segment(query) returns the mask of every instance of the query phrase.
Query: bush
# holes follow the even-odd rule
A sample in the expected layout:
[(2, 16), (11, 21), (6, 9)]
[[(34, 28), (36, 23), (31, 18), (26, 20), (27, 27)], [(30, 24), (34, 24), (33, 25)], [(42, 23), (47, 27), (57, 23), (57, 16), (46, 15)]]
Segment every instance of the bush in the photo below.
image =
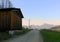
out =
[(13, 34), (17, 35), (21, 35), (26, 33), (30, 31), (27, 27), (26, 30), (24, 27), (23, 30), (19, 32), (16, 32)]
[(13, 37), (7, 32), (0, 32), (0, 41), (4, 40), (8, 40), (6, 39)]

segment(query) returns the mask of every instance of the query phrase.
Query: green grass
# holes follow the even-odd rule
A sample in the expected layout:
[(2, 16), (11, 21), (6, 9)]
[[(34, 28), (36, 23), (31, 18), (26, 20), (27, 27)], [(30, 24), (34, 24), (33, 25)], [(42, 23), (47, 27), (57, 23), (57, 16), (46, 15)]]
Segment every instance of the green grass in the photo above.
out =
[(40, 31), (43, 36), (44, 40), (44, 42), (60, 42), (60, 32), (58, 32), (47, 30), (42, 30)]
[[(0, 32), (0, 42), (4, 41), (2, 40), (7, 40), (11, 38), (15, 38), (7, 32)], [(22, 35), (25, 34), (31, 30), (28, 29), (24, 29), (20, 32), (16, 32), (15, 31), (14, 36)]]
[(0, 41), (7, 40), (7, 39), (13, 37), (7, 32), (0, 32)]
[(24, 29), (20, 32), (15, 32), (15, 35), (21, 35), (25, 34), (31, 30), (27, 28), (25, 29)]

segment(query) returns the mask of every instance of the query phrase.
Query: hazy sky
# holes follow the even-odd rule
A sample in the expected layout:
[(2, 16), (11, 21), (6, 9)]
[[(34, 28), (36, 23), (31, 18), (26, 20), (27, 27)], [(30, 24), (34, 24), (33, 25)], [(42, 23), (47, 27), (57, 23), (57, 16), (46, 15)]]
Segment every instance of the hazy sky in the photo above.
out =
[(13, 4), (14, 7), (22, 8), (21, 9), (24, 16), (23, 23), (23, 25), (28, 25), (28, 21), (30, 18), (31, 22), (31, 26), (32, 24), (35, 25), (40, 25), (45, 23), (59, 25), (60, 23), (60, 0), (11, 0)]

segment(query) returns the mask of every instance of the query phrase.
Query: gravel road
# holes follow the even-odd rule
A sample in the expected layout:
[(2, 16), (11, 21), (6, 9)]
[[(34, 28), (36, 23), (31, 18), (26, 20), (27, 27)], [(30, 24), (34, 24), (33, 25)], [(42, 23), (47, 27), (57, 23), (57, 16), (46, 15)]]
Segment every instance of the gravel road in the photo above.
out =
[(16, 38), (8, 40), (5, 41), (7, 42), (43, 42), (43, 40), (41, 35), (39, 31), (37, 30), (31, 30), (31, 31), (24, 35), (16, 37)]

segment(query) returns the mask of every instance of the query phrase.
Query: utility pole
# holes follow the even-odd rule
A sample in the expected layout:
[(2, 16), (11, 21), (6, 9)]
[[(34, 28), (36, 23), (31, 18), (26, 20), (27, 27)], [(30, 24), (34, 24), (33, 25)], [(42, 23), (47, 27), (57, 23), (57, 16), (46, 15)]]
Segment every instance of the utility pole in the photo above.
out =
[(29, 29), (30, 27), (30, 18), (29, 20)]

